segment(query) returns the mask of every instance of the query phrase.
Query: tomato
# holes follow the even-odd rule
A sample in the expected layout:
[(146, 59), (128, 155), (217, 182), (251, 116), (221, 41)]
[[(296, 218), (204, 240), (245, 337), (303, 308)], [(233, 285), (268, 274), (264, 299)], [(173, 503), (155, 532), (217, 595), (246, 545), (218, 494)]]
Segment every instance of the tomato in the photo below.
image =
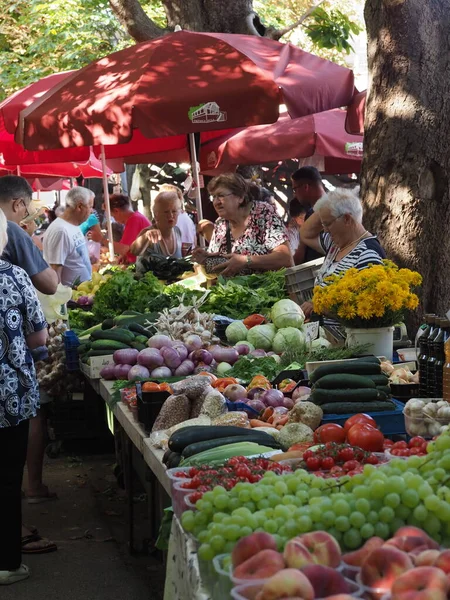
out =
[(393, 448), (398, 449), (404, 449), (408, 448), (408, 445), (406, 441), (399, 441), (394, 443)]
[(266, 390), (272, 389), (272, 385), (266, 377), (261, 375), (254, 376), (247, 388), (247, 392), (256, 387), (261, 388), (262, 388)]
[(266, 323), (266, 319), (263, 315), (257, 314), (252, 314), (244, 319), (243, 324), (248, 328), (246, 329), (251, 329), (252, 327)]
[(424, 438), (420, 436), (415, 436), (410, 439), (408, 444), (409, 448), (414, 448), (418, 447), (420, 448), (426, 442)]
[(218, 379), (210, 384), (216, 389), (218, 389), (218, 391), (223, 392), (228, 385), (235, 384), (237, 383), (237, 380), (231, 377), (227, 377), (229, 378), (222, 378)]
[(353, 476), (358, 474), (362, 472), (362, 470), (363, 469), (359, 468), (348, 472), (347, 473), (348, 476), (353, 477)]
[(409, 454), (412, 455), (418, 455), (422, 454), (422, 449), (419, 447), (413, 447), (409, 449)]
[[(312, 443), (308, 442), (302, 442), (294, 444), (287, 450), (290, 451), (301, 451), (308, 452), (308, 450), (312, 445)], [(305, 456), (302, 457), (305, 458)]]
[(321, 468), (325, 470), (329, 470), (333, 467), (335, 466), (335, 462), (333, 458), (331, 457), (325, 457), (327, 458), (323, 458), (321, 462)]
[(346, 461), (343, 465), (343, 470), (348, 472), (359, 468), (360, 466), (359, 462), (355, 460), (348, 460), (350, 461)]
[(303, 460), (305, 460), (305, 461), (310, 458), (316, 455), (315, 454), (312, 450), (307, 450), (303, 455)]
[(379, 452), (383, 451), (384, 436), (379, 430), (369, 425), (363, 424), (356, 424), (348, 430), (347, 437), (350, 444), (371, 452)]
[(353, 448), (348, 447), (340, 450), (339, 449), (338, 456), (340, 461), (345, 462), (354, 458), (354, 452)]
[(356, 424), (362, 423), (366, 423), (371, 425), (376, 428), (377, 426), (376, 422), (370, 415), (363, 413), (358, 413), (347, 419), (344, 425), (344, 429), (346, 434), (352, 426)]
[(329, 423), (321, 426), (315, 430), (314, 435), (314, 442), (319, 443), (334, 442), (341, 443), (345, 442), (346, 435), (343, 427), (337, 424), (333, 423)]
[(330, 473), (335, 474), (341, 474), (344, 472), (342, 467), (338, 465), (334, 465), (330, 470)]
[(375, 465), (379, 463), (379, 458), (372, 454), (365, 459), (366, 464), (370, 464)]
[[(161, 391), (160, 385), (158, 383), (152, 382), (145, 382), (142, 386), (142, 391), (145, 392), (156, 392)], [(161, 384), (164, 385), (168, 385), (166, 384)]]
[(296, 387), (297, 383), (291, 379), (288, 378), (283, 380), (279, 383), (278, 388), (281, 391), (288, 393), (292, 391)]
[(391, 448), (394, 444), (394, 442), (393, 441), (389, 439), (385, 439), (384, 441), (383, 448), (386, 449)]
[(410, 449), (399, 449), (398, 452), (399, 452), (398, 456), (406, 457), (410, 456)]
[(314, 456), (309, 458), (305, 461), (306, 463), (307, 468), (312, 471), (317, 471), (320, 467), (320, 465), (321, 461), (319, 457)]
[(172, 393), (172, 389), (170, 385), (168, 383), (164, 382), (165, 383), (161, 383), (159, 387), (159, 391), (165, 391), (170, 393), (171, 395)]

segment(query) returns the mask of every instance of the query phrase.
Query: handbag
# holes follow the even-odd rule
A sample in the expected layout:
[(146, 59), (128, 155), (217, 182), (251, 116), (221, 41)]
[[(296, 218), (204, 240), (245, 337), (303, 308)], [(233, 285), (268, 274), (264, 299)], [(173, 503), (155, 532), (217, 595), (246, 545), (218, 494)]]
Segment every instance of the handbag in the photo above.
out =
[[(206, 259), (205, 264), (205, 270), (208, 275), (212, 273), (220, 275), (221, 274), (214, 271), (213, 270), (216, 266), (225, 263), (229, 259), (224, 256), (211, 256)], [(227, 221), (226, 232), (226, 246), (227, 254), (231, 254), (232, 250), (231, 235), (229, 224)], [(245, 276), (254, 272), (251, 268), (246, 267), (238, 273)]]

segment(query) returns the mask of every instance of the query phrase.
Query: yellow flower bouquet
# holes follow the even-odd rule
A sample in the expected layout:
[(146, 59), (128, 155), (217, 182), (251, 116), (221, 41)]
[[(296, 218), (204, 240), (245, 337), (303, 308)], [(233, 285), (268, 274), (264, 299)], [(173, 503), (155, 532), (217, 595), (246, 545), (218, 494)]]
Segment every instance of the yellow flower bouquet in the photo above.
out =
[(315, 286), (313, 300), (314, 311), (318, 314), (325, 314), (342, 322), (346, 327), (355, 328), (374, 328), (391, 326), (401, 321), (405, 311), (416, 309), (420, 300), (413, 290), (422, 283), (422, 276), (418, 273), (405, 268), (401, 269), (391, 261), (385, 259), (382, 265), (374, 265), (362, 270), (352, 268), (339, 275), (331, 275), (324, 280), (328, 284), (324, 287)]

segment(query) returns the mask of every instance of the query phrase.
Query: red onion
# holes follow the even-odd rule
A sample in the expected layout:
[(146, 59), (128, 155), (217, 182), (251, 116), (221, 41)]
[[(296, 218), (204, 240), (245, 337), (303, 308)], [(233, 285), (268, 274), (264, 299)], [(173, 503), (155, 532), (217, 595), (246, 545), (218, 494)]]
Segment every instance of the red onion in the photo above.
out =
[(279, 415), (284, 415), (288, 412), (288, 408), (287, 408), (283, 406), (278, 406), (274, 407), (274, 413), (275, 413)]
[(136, 364), (139, 353), (139, 351), (135, 349), (122, 349), (120, 350), (116, 350), (113, 355), (113, 359), (115, 364), (128, 364), (132, 365)]
[(247, 397), (247, 392), (245, 388), (241, 385), (237, 384), (229, 384), (225, 389), (223, 393), (226, 398), (233, 402), (237, 401), (239, 399)]
[(114, 374), (115, 366), (113, 365), (108, 365), (104, 367), (103, 367), (100, 372), (100, 377), (106, 380), (112, 380), (116, 379), (115, 372)]
[(294, 404), (294, 402), (291, 398), (285, 397), (282, 403), (282, 406), (289, 410), (293, 408)]
[(171, 371), (168, 367), (163, 366), (155, 369), (151, 372), (151, 377), (158, 379), (164, 379), (172, 376), (172, 372)]
[(153, 369), (163, 365), (164, 363), (164, 359), (159, 350), (155, 348), (147, 348), (140, 351), (138, 355), (137, 360), (138, 364), (142, 365), (150, 369)]
[(126, 380), (128, 379), (129, 371), (131, 370), (132, 366), (133, 365), (127, 364), (117, 364), (114, 368), (114, 374), (116, 379), (121, 380)]
[(161, 349), (162, 347), (166, 346), (170, 347), (172, 345), (172, 341), (168, 336), (159, 334), (153, 336), (148, 340), (147, 344), (149, 347)]
[(207, 365), (212, 363), (213, 358), (212, 354), (208, 351), (204, 349), (200, 349), (195, 351), (194, 350), (192, 359), (195, 365), (201, 362), (207, 364)]
[(192, 334), (187, 337), (185, 341), (185, 345), (189, 353), (198, 349), (202, 348), (203, 342), (199, 335), (193, 334)]
[(268, 406), (274, 407), (281, 406), (284, 399), (284, 395), (281, 391), (274, 389), (269, 389), (271, 390), (266, 390), (264, 394), (259, 398)]
[(259, 399), (255, 399), (251, 400), (248, 400), (247, 403), (250, 406), (259, 412), (260, 412), (264, 411), (266, 407), (264, 403)]
[(250, 400), (257, 399), (259, 400), (261, 395), (262, 395), (267, 391), (263, 388), (259, 387), (255, 387), (248, 391), (247, 396)]
[(150, 374), (147, 368), (141, 365), (134, 365), (130, 370), (128, 374), (128, 380), (133, 381), (139, 379), (148, 379), (150, 375)]
[(163, 347), (161, 350), (161, 355), (164, 359), (164, 363), (171, 369), (176, 369), (180, 366), (182, 361), (178, 353), (175, 349), (167, 347)]
[(195, 366), (193, 362), (189, 360), (184, 360), (176, 370), (175, 369), (174, 375), (178, 377), (181, 376), (187, 376), (192, 374), (194, 370)]
[(300, 386), (295, 388), (292, 394), (292, 398), (295, 402), (299, 399), (310, 395), (311, 393), (311, 388), (304, 386)]
[(236, 344), (235, 347), (239, 355), (242, 356), (248, 355), (250, 352), (250, 347), (246, 344)]
[(181, 360), (183, 361), (187, 359), (188, 357), (188, 351), (185, 345), (181, 342), (174, 342), (172, 346), (174, 350), (175, 349), (179, 355)]
[(212, 372), (213, 369), (212, 369), (211, 365), (208, 365), (204, 363), (198, 363), (194, 370), (194, 375), (198, 374), (202, 372)]
[(219, 363), (224, 362), (233, 365), (239, 358), (238, 351), (234, 348), (217, 346), (212, 353), (213, 358)]
[(266, 356), (266, 352), (264, 350), (260, 349), (255, 349), (249, 353), (250, 355), (251, 356), (257, 358), (264, 357)]

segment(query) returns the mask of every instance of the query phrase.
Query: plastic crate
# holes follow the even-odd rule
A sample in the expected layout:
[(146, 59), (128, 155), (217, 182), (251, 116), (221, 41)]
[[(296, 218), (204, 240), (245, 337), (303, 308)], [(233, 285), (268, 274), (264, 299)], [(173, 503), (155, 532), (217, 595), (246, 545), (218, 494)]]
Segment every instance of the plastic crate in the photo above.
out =
[(64, 399), (57, 398), (49, 404), (50, 410), (49, 420), (52, 433), (52, 437), (56, 440), (94, 439), (100, 437), (105, 428), (105, 423), (104, 402), (96, 402), (91, 398), (87, 397), (85, 393), (73, 393)]
[(141, 382), (136, 382), (137, 402), (137, 413), (139, 422), (142, 424), (146, 432), (150, 432), (166, 399), (170, 396), (170, 393), (165, 391), (157, 392), (143, 392)]
[(324, 258), (320, 258), (313, 261), (308, 262), (298, 266), (286, 269), (285, 274), (286, 289), (290, 298), (300, 304), (304, 302), (312, 300), (313, 294), (313, 290), (316, 276), (324, 261)]
[(67, 371), (79, 371), (79, 362), (78, 351), (77, 349), (80, 344), (80, 342), (78, 338), (74, 332), (68, 329), (64, 334), (64, 343), (66, 359), (66, 367)]
[[(384, 435), (391, 435), (406, 434), (404, 414), (403, 416), (404, 403), (392, 398), (396, 408), (392, 411), (376, 412), (372, 412), (366, 411), (366, 413), (373, 417), (380, 429)], [(344, 425), (345, 421), (356, 413), (350, 413), (348, 414), (328, 414), (323, 416), (322, 425), (331, 422)]]

